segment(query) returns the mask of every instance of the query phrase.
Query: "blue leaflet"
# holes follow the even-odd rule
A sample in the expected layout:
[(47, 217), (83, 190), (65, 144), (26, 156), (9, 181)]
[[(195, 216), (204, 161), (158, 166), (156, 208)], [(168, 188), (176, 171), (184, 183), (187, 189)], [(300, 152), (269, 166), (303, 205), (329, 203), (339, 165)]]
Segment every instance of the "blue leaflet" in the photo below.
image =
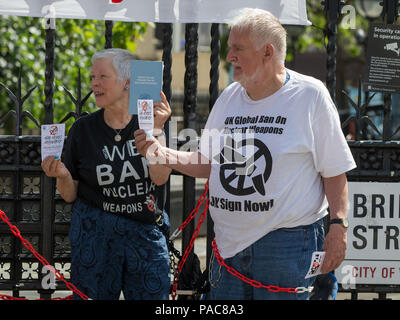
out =
[(130, 114), (138, 114), (137, 105), (137, 99), (147, 100), (151, 99), (155, 102), (161, 101), (160, 94), (162, 87), (163, 61), (132, 60), (131, 63), (130, 94), (129, 109)]

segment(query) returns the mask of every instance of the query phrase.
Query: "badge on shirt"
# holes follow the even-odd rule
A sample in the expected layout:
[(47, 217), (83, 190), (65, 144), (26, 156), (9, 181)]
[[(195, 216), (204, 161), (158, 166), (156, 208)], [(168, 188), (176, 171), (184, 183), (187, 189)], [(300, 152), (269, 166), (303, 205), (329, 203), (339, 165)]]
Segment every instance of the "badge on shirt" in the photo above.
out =
[(321, 273), (321, 267), (322, 267), (325, 256), (325, 252), (323, 251), (317, 251), (313, 253), (310, 267), (305, 277), (305, 279), (315, 276)]

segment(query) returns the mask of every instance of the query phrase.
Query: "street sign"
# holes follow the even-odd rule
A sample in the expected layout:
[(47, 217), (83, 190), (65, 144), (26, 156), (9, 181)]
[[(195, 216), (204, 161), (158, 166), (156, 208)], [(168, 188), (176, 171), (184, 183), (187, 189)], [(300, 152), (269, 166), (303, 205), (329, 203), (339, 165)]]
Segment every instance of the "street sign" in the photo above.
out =
[(349, 182), (349, 197), (348, 216), (349, 222), (346, 258), (339, 268), (335, 270), (335, 275), (344, 288), (358, 284), (379, 284), (396, 285), (400, 284), (400, 183), (360, 182)]

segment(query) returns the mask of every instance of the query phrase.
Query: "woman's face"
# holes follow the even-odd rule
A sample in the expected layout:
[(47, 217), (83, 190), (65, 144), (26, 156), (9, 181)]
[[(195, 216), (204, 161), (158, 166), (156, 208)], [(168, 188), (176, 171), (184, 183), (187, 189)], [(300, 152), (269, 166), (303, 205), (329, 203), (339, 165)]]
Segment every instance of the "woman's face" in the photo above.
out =
[(110, 58), (101, 58), (95, 60), (92, 66), (91, 77), (91, 87), (94, 93), (96, 103), (98, 107), (103, 108), (114, 104), (121, 100), (123, 96), (125, 84), (118, 79), (118, 75), (112, 63)]

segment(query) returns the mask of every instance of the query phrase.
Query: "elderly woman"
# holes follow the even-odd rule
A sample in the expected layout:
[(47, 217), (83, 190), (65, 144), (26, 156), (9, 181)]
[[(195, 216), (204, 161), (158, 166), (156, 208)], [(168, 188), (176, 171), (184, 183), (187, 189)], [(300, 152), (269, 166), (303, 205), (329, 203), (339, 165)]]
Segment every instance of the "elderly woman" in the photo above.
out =
[[(125, 299), (168, 299), (170, 286), (169, 257), (165, 238), (159, 226), (169, 227), (168, 217), (163, 210), (164, 183), (168, 180), (170, 170), (160, 165), (150, 164), (137, 152), (133, 132), (138, 129), (137, 115), (129, 114), (130, 61), (135, 58), (129, 51), (120, 49), (106, 49), (94, 55), (92, 59), (91, 85), (99, 110), (76, 121), (70, 129), (62, 161), (49, 157), (43, 160), (42, 167), (47, 176), (56, 178), (58, 191), (66, 202), (74, 202), (70, 230), (71, 256), (71, 281), (84, 293), (92, 299), (118, 300), (122, 291)], [(164, 124), (171, 114), (171, 110), (164, 94), (160, 92), (162, 102), (154, 103), (154, 133), (161, 144), (165, 144), (165, 137), (162, 133)]]

